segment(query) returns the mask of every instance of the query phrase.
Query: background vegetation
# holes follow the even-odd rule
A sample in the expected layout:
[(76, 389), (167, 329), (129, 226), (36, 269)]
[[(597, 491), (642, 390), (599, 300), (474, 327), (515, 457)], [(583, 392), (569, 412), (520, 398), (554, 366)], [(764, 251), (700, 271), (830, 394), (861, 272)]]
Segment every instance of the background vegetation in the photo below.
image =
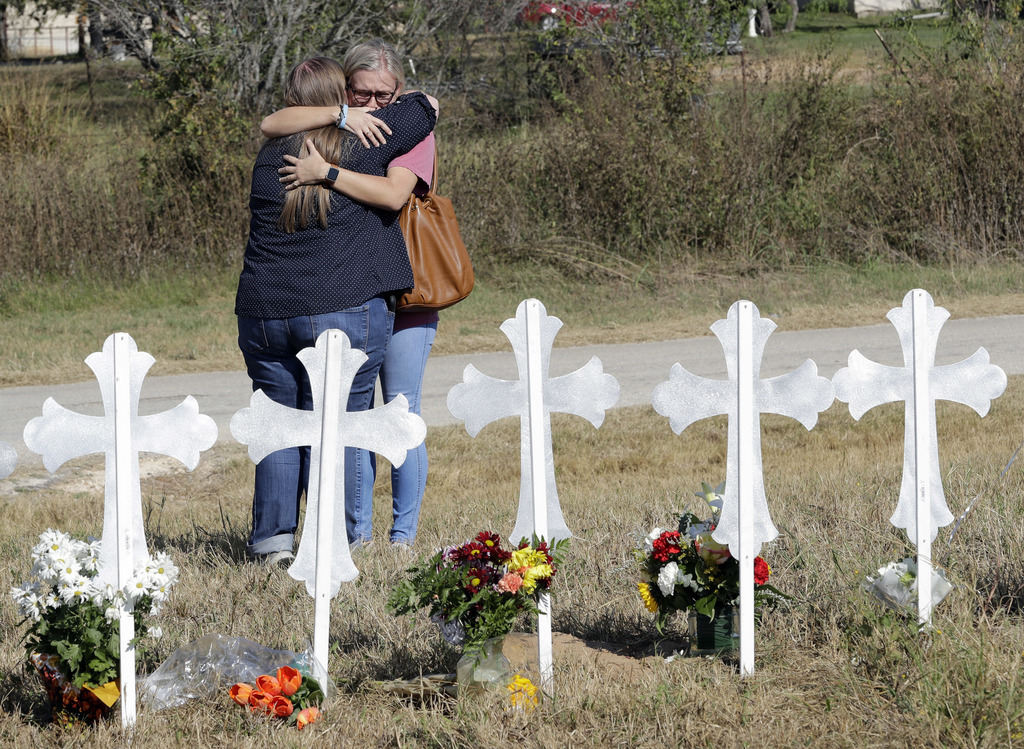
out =
[[(745, 55), (708, 58), (690, 46), (694, 32), (665, 33), (657, 2), (648, 16), (618, 26), (541, 35), (519, 28), (490, 32), (482, 22), (461, 28), (463, 46), (420, 43), (416, 84), (431, 88), (445, 101), (440, 125), (441, 190), (455, 200), (465, 237), (483, 277), (520, 262), (553, 266), (576, 277), (600, 276), (656, 285), (681, 268), (713, 266), (748, 272), (825, 260), (857, 264), (909, 260), (931, 263), (1021, 256), (1021, 140), (1024, 133), (1024, 50), (1016, 23), (930, 28), (889, 20), (879, 26), (894, 55), (886, 56), (871, 29), (849, 18), (803, 16), (804, 31), (770, 40), (745, 40)], [(237, 268), (245, 240), (248, 170), (258, 144), (253, 123), (261, 113), (224, 88), (226, 59), (169, 44), (161, 69), (145, 73), (131, 65), (93, 64), (90, 83), (81, 64), (0, 69), (0, 153), (8, 167), (0, 175), (5, 256), (0, 275), (0, 293), (27, 279), (131, 278), (172, 269)], [(838, 43), (847, 33), (861, 40), (855, 47)], [(701, 19), (686, 18), (683, 30), (700, 27)]]

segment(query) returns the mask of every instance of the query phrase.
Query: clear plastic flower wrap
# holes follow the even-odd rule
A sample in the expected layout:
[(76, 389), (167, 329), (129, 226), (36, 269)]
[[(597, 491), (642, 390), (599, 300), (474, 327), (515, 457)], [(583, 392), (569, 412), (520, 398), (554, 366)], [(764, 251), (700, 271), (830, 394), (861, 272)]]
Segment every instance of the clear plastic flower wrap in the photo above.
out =
[[(154, 710), (176, 707), (196, 698), (216, 697), (231, 684), (242, 682), (254, 682), (259, 675), (275, 672), (280, 666), (290, 666), (306, 674), (315, 676), (326, 673), (326, 669), (315, 661), (311, 647), (299, 655), (291, 651), (271, 649), (247, 639), (212, 633), (175, 650), (154, 673), (139, 681), (140, 700)], [(326, 704), (336, 695), (337, 689), (332, 680), (325, 678), (320, 680)]]
[[(918, 582), (917, 574), (918, 570), (916, 560), (908, 557), (899, 562), (892, 562), (879, 569), (876, 574), (867, 577), (862, 587), (888, 608), (910, 614), (915, 613)], [(932, 607), (937, 606), (954, 587), (946, 578), (942, 568), (934, 567), (932, 571)]]

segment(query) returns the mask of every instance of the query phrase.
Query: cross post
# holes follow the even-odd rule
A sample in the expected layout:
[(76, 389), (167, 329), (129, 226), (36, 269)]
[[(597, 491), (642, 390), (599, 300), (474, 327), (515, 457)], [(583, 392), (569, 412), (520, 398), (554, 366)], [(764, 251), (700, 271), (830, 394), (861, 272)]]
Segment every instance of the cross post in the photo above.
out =
[(930, 621), (932, 605), (932, 565), (931, 546), (940, 528), (952, 522), (953, 518), (946, 502), (939, 467), (935, 404), (940, 399), (966, 404), (984, 418), (993, 400), (1004, 392), (1008, 380), (1002, 369), (990, 363), (988, 352), (981, 347), (970, 357), (954, 364), (935, 366), (938, 335), (949, 314), (944, 308), (935, 307), (932, 297), (925, 290), (915, 289), (906, 294), (901, 307), (892, 309), (887, 315), (899, 335), (904, 361), (903, 368), (876, 364), (855, 350), (849, 356), (848, 366), (838, 371), (833, 379), (837, 398), (848, 404), (851, 415), (857, 420), (870, 409), (885, 403), (903, 401), (905, 405), (904, 461), (899, 500), (890, 521), (895, 527), (905, 529), (917, 546), (918, 562), (918, 617), (921, 624)]
[(791, 373), (764, 380), (759, 375), (764, 349), (775, 323), (760, 316), (756, 306), (747, 300), (731, 305), (726, 318), (713, 324), (711, 329), (721, 343), (727, 361), (728, 381), (712, 380), (694, 375), (677, 363), (671, 368), (669, 380), (656, 386), (652, 399), (655, 410), (670, 419), (670, 426), (677, 435), (695, 421), (718, 415), (728, 415), (727, 473), (722, 513), (713, 537), (716, 542), (727, 544), (740, 564), (740, 652), (741, 673), (748, 675), (754, 672), (754, 631), (753, 562), (763, 545), (779, 535), (770, 517), (764, 490), (760, 430), (760, 413), (773, 413), (794, 418), (809, 430), (816, 424), (818, 413), (828, 408), (834, 399), (832, 384), (827, 378), (817, 376), (817, 366), (810, 359)]
[[(123, 591), (135, 568), (149, 558), (143, 525), (138, 454), (144, 451), (167, 455), (180, 461), (191, 471), (198, 463), (200, 452), (213, 446), (217, 436), (216, 424), (209, 416), (199, 414), (196, 400), (189, 395), (175, 408), (156, 415), (138, 416), (138, 407), (143, 379), (155, 360), (147, 353), (138, 351), (135, 341), (126, 333), (115, 333), (105, 340), (102, 351), (91, 354), (85, 361), (98, 379), (105, 413), (100, 417), (87, 416), (67, 410), (50, 398), (43, 404), (43, 416), (32, 419), (24, 428), (24, 440), (29, 449), (43, 456), (44, 466), (51, 472), (70, 459), (98, 452), (105, 453), (105, 487), (104, 518), (97, 581)], [(136, 718), (135, 653), (129, 642), (134, 638), (134, 616), (122, 606), (119, 631), (122, 725), (133, 726)]]
[(272, 401), (261, 389), (253, 393), (249, 406), (234, 414), (229, 427), (236, 440), (247, 445), (250, 458), (257, 463), (272, 452), (289, 447), (310, 446), (310, 474), (303, 529), (295, 560), (287, 572), (294, 580), (305, 581), (308, 594), (314, 598), (314, 655), (321, 677), (327, 677), (330, 611), (330, 600), (338, 594), (341, 583), (353, 580), (360, 574), (351, 557), (343, 511), (337, 512), (337, 501), (345, 502), (344, 451), (347, 446), (380, 452), (396, 466), (403, 464), (408, 450), (420, 445), (426, 436), (426, 426), (421, 417), (408, 411), (408, 401), (402, 394), (384, 406), (367, 411), (349, 413), (345, 408), (353, 379), (367, 358), (365, 352), (352, 348), (348, 338), (341, 330), (331, 329), (320, 334), (314, 345), (297, 353), (309, 377), (313, 401), (313, 411), (290, 408)]

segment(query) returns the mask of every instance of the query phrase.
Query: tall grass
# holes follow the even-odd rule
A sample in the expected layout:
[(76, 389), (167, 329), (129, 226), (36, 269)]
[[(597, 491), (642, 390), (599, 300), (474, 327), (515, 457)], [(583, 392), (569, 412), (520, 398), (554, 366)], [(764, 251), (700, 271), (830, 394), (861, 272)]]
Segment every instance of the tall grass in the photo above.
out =
[[(773, 569), (773, 582), (794, 600), (766, 616), (756, 635), (756, 674), (740, 679), (735, 661), (657, 658), (658, 635), (638, 596), (631, 550), (654, 525), (668, 526), (679, 511), (700, 509), (693, 494), (702, 480), (717, 482), (725, 475), (725, 419), (702, 421), (676, 437), (650, 407), (613, 411), (599, 431), (572, 416), (553, 419), (556, 472), (563, 511), (575, 536), (553, 595), (554, 631), (574, 644), (556, 651), (555, 697), (532, 715), (507, 714), (497, 694), (422, 701), (397, 698), (383, 689), (381, 682), (452, 670), (459, 653), (442, 642), (424, 615), (396, 620), (385, 611), (386, 597), (408, 560), (380, 542), (391, 522), (386, 487), (377, 486), (373, 531), (379, 542), (354, 557), (362, 575), (342, 588), (332, 608), (330, 672), (342, 689), (323, 722), (301, 737), (304, 746), (456, 747), (488, 745), (675, 746), (1000, 747), (1024, 744), (1024, 627), (1022, 623), (1024, 534), (1017, 520), (1024, 511), (1024, 474), (1017, 462), (1004, 477), (998, 476), (1019, 441), (1023, 380), (1016, 376), (985, 420), (963, 406), (939, 407), (941, 467), (949, 506), (958, 515), (976, 495), (981, 497), (950, 543), (945, 528), (932, 548), (957, 588), (935, 611), (934, 628), (919, 634), (914, 623), (879, 609), (858, 588), (866, 573), (913, 552), (905, 535), (887, 523), (898, 495), (904, 410), (899, 405), (883, 406), (854, 423), (841, 403), (832, 407), (810, 433), (788, 418), (765, 417), (763, 442), (767, 495), (780, 537), (762, 550)], [(235, 444), (205, 455), (194, 475), (177, 471), (142, 482), (149, 546), (171, 552), (183, 572), (162, 621), (164, 637), (142, 662), (152, 670), (176, 648), (209, 632), (243, 636), (273, 647), (302, 650), (312, 626), (312, 603), (299, 582), (245, 561), (253, 472), (242, 447)], [(514, 523), (519, 483), (519, 426), (509, 420), (489, 427), (473, 440), (457, 427), (430, 430), (431, 471), (415, 548), (421, 555), (487, 528), (506, 533)], [(50, 486), (5, 497), (0, 506), (0, 590), (26, 576), (34, 537), (49, 526), (98, 536), (102, 514), (102, 468), (80, 461)], [(11, 601), (0, 601), (0, 712), (0, 735), (10, 747), (52, 743), (96, 747), (127, 739), (114, 721), (94, 731), (62, 731), (48, 725), (43, 691), (22, 665), (19, 624)], [(165, 712), (142, 712), (132, 745), (163, 746), (183, 740), (200, 745), (262, 746), (297, 740), (294, 735), (246, 714), (223, 695)], [(677, 641), (685, 623), (675, 621), (661, 652)]]

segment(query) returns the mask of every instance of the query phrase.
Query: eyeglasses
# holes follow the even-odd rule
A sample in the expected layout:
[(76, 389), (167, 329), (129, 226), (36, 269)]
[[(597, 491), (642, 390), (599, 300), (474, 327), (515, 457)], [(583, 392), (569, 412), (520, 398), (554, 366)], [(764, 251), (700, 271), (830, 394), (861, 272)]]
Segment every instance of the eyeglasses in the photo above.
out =
[(378, 92), (367, 90), (358, 90), (349, 88), (353, 100), (357, 106), (362, 106), (369, 102), (370, 98), (373, 97), (379, 106), (387, 106), (395, 95), (395, 91), (386, 91)]

